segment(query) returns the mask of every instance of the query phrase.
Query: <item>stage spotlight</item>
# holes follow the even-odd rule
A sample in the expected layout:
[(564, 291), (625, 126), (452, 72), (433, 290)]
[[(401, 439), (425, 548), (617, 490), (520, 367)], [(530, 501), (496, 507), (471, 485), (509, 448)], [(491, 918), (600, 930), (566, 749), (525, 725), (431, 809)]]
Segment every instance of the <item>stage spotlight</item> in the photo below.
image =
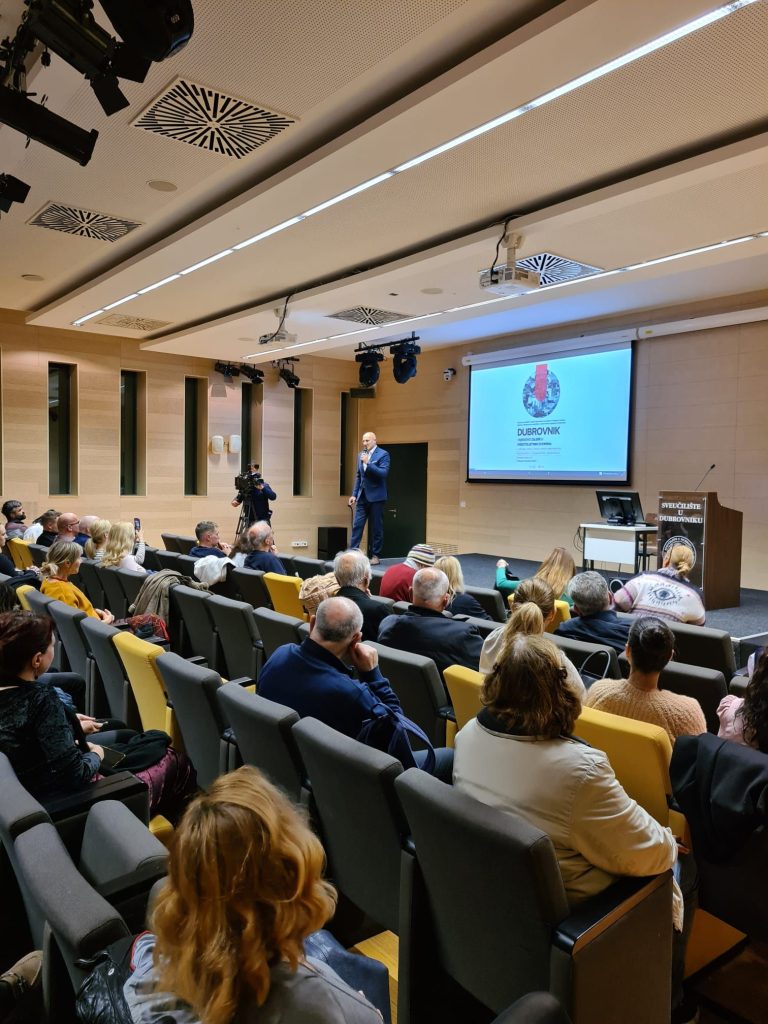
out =
[(98, 134), (95, 129), (88, 132), (28, 98), (24, 93), (16, 91), (0, 84), (0, 123), (4, 123), (28, 137), (85, 166), (91, 158)]
[(293, 371), (290, 364), (294, 364), (295, 360), (279, 361), (279, 376), (286, 384), (290, 389), (294, 389), (298, 387), (300, 383), (300, 379)]
[(214, 365), (215, 372), (221, 373), (229, 382), (235, 377), (240, 377), (240, 368), (231, 363), (227, 362), (217, 361)]
[(380, 362), (385, 358), (379, 349), (362, 347), (355, 356), (356, 362), (360, 363), (359, 374), (359, 382), (362, 387), (369, 388), (374, 386), (378, 381), (380, 374)]
[(415, 344), (415, 334), (411, 340), (398, 342), (390, 346), (390, 352), (393, 358), (393, 377), (397, 383), (403, 384), (415, 376), (417, 372), (417, 362), (416, 358), (421, 352), (420, 347)]
[(159, 62), (175, 54), (185, 46), (192, 36), (194, 29), (194, 15), (191, 0), (101, 0), (101, 4), (115, 29), (128, 46), (149, 61)]
[(262, 384), (264, 379), (264, 371), (245, 363), (241, 363), (239, 367), (241, 374), (249, 379), (253, 383), (258, 384)]
[(0, 211), (8, 213), (13, 203), (23, 203), (26, 199), (30, 190), (30, 186), (14, 176), (7, 174), (0, 174)]

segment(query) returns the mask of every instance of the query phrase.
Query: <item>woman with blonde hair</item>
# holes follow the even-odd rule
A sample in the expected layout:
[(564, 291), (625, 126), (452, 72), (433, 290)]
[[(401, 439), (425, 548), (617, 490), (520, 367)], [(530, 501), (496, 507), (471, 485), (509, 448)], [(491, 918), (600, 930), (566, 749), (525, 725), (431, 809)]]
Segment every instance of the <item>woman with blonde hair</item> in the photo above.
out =
[(168, 876), (151, 916), (155, 935), (144, 933), (135, 944), (132, 958), (138, 969), (124, 989), (133, 1019), (149, 1024), (167, 1014), (171, 1020), (198, 1020), (204, 1024), (257, 1024), (261, 1022), (310, 1020), (319, 1024), (380, 1024), (380, 1016), (361, 994), (348, 987), (327, 965), (304, 955), (304, 940), (332, 917), (336, 902), (335, 890), (322, 879), (325, 852), (293, 804), (255, 769), (247, 766), (220, 777), (188, 806), (171, 843)]
[(41, 592), (86, 613), (89, 617), (98, 618), (107, 623), (114, 622), (114, 617), (109, 610), (96, 609), (82, 591), (70, 581), (69, 577), (77, 574), (82, 556), (82, 548), (75, 542), (57, 541), (48, 549), (48, 558), (42, 565), (40, 570), (42, 578)]
[[(550, 586), (556, 598), (565, 601), (571, 606), (573, 602), (567, 594), (567, 585), (575, 573), (575, 564), (572, 556), (562, 547), (556, 547), (545, 557), (534, 577), (540, 579)], [(520, 584), (520, 580), (509, 580), (506, 571), (509, 564), (503, 559), (497, 560), (496, 587), (505, 597), (514, 592)]]
[(453, 614), (460, 614), (490, 620), (491, 616), (487, 613), (475, 598), (465, 592), (465, 584), (461, 564), (455, 556), (442, 556), (435, 561), (435, 568), (443, 571), (448, 578), (450, 599), (445, 609)]
[(700, 625), (705, 623), (705, 609), (701, 593), (687, 578), (694, 565), (693, 550), (686, 544), (676, 543), (664, 554), (662, 567), (654, 571), (642, 573), (627, 581), (613, 596), (614, 606), (621, 611), (635, 613), (639, 615), (653, 615), (669, 620)]
[(91, 524), (90, 537), (86, 543), (84, 548), (85, 556), (89, 559), (100, 561), (104, 554), (104, 549), (109, 531), (112, 525), (110, 521), (105, 519), (97, 519)]
[[(554, 619), (556, 613), (554, 593), (549, 585), (539, 577), (533, 577), (520, 582), (514, 593), (512, 609), (506, 623), (497, 628), (484, 639), (478, 670), (485, 675), (491, 673), (495, 665), (504, 655), (505, 650), (517, 635), (541, 635)], [(563, 652), (559, 651), (561, 665), (566, 673), (567, 682), (582, 699), (586, 690), (579, 674), (572, 662)]]
[[(103, 567), (115, 566), (142, 573), (148, 572), (142, 565), (145, 554), (145, 548), (142, 531), (136, 531), (133, 523), (122, 521), (112, 524), (109, 531), (101, 563)], [(139, 541), (135, 556), (133, 552), (135, 541)]]

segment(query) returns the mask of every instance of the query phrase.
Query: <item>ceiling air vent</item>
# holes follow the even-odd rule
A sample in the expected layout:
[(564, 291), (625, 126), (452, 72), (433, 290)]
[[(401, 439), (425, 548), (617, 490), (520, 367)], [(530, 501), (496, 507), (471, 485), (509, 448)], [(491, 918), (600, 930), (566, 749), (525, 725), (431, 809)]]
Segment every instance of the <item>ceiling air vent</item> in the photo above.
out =
[(53, 202), (49, 202), (27, 223), (76, 236), (111, 242), (119, 240), (135, 229), (142, 225), (138, 222), (102, 213)]
[(160, 321), (155, 319), (151, 319), (121, 314), (111, 314), (101, 318), (97, 322), (100, 324), (130, 330), (134, 330), (144, 332), (150, 332), (169, 326), (170, 322)]
[(410, 314), (398, 313), (379, 309), (372, 307), (359, 306), (344, 310), (329, 315), (330, 318), (371, 325), (380, 325), (406, 319)]
[(213, 89), (182, 79), (175, 79), (144, 111), (133, 123), (135, 127), (218, 154), (239, 159), (249, 154), (295, 123), (295, 119)]
[(522, 258), (517, 260), (517, 266), (540, 273), (540, 286), (571, 280), (599, 272), (603, 269), (550, 253), (545, 252)]

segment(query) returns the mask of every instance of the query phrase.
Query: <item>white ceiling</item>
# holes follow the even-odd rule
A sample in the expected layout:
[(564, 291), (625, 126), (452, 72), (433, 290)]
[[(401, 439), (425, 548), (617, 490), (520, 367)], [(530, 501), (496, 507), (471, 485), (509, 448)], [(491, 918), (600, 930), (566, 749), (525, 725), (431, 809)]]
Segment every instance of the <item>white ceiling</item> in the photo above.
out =
[[(68, 328), (74, 320), (293, 216), (637, 47), (718, 6), (713, 0), (599, 0), (550, 4), (484, 0), (447, 0), (319, 4), (273, 0), (254, 6), (241, 0), (195, 0), (196, 30), (192, 43), (173, 60), (154, 67), (144, 85), (125, 84), (132, 107), (106, 120), (86, 85), (59, 61), (35, 79), (58, 112), (101, 133), (92, 162), (84, 169), (34, 143), (26, 152), (18, 135), (0, 127), (1, 168), (33, 185), (28, 201), (0, 220), (0, 305), (30, 310), (29, 323)], [(768, 288), (768, 238), (464, 312), (441, 313), (425, 321), (309, 344), (358, 328), (329, 314), (361, 304), (417, 317), (490, 298), (477, 284), (477, 272), (490, 264), (502, 221), (512, 213), (523, 238), (520, 257), (544, 250), (610, 269), (768, 230), (768, 96), (763, 75), (768, 48), (768, 0), (761, 1), (254, 245), (120, 306), (113, 312), (167, 323), (155, 333), (104, 327), (97, 316), (77, 330), (146, 338), (145, 346), (159, 351), (240, 359), (260, 348), (254, 340), (278, 326), (273, 311), (293, 291), (286, 327), (298, 337), (296, 352), (350, 357), (355, 345), (418, 330), (424, 345), (444, 345), (562, 324), (752, 293)], [(239, 162), (131, 126), (145, 106), (178, 76), (296, 118), (295, 124)], [(49, 200), (138, 221), (143, 226), (114, 243), (66, 235), (26, 223)], [(172, 180), (179, 190), (163, 194), (146, 188), (151, 179)], [(256, 361), (287, 353), (274, 343), (259, 350)], [(0, 35), (4, 29), (8, 0), (0, 0)], [(21, 280), (22, 273), (42, 275), (40, 284)]]

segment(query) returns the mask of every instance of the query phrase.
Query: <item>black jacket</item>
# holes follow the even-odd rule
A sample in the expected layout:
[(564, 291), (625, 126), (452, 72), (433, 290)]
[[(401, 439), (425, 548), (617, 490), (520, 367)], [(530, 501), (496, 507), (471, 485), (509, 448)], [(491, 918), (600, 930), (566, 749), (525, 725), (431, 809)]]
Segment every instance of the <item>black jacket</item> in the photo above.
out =
[(357, 587), (348, 586), (340, 588), (336, 596), (345, 597), (353, 601), (360, 609), (363, 615), (363, 639), (367, 641), (377, 641), (379, 629), (382, 622), (390, 613), (389, 608), (384, 604), (373, 599)]
[(455, 664), (478, 670), (483, 639), (475, 627), (466, 622), (457, 620), (447, 613), (443, 613), (427, 608), (410, 605), (408, 611), (403, 615), (393, 614), (384, 619), (379, 630), (379, 642), (393, 648), (429, 657), (434, 661), (442, 675), (445, 668)]
[(602, 644), (612, 647), (619, 653), (623, 652), (626, 647), (631, 621), (619, 619), (615, 610), (608, 609), (586, 616), (578, 616), (561, 623), (556, 629), (556, 633), (570, 638), (591, 643)]

